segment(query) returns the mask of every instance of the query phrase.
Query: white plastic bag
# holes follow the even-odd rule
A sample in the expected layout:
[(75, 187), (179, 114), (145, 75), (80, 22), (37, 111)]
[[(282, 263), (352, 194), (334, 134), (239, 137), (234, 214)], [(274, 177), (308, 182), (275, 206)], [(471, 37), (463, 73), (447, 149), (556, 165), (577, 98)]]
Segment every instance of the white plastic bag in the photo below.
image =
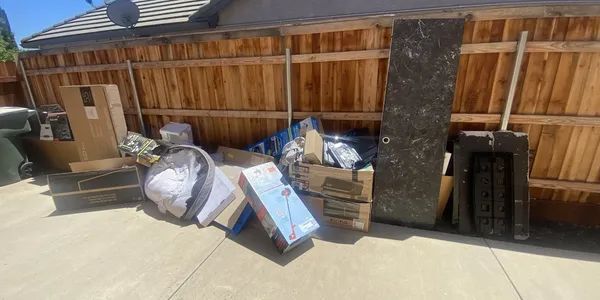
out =
[(187, 202), (192, 196), (192, 190), (197, 180), (199, 172), (203, 166), (198, 160), (196, 154), (192, 151), (179, 151), (172, 154), (162, 157), (149, 171), (146, 178), (145, 187), (146, 196), (151, 200), (157, 204), (159, 210), (163, 213), (169, 212), (179, 218), (183, 216), (187, 209)]

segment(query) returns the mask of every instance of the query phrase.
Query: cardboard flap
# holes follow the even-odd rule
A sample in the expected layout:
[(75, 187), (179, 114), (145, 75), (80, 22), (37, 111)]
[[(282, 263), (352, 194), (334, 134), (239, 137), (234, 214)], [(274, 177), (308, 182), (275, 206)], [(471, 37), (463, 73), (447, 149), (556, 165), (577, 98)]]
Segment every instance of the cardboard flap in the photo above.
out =
[(110, 170), (122, 168), (124, 166), (135, 166), (136, 162), (134, 157), (126, 157), (122, 158), (113, 158), (98, 160), (89, 161), (81, 162), (75, 162), (69, 163), (72, 172), (96, 171), (99, 170)]

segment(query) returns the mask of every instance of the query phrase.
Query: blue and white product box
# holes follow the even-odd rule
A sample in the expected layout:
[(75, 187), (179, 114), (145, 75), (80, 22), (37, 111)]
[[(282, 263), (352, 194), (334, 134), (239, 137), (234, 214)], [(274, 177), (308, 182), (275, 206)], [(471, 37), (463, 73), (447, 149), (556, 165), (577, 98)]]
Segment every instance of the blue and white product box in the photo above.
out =
[(313, 130), (317, 130), (318, 132), (322, 132), (322, 128), (320, 120), (315, 117), (310, 117), (299, 122), (292, 124), (291, 129), (292, 138), (289, 135), (288, 128), (280, 131), (273, 135), (247, 147), (246, 150), (252, 152), (260, 153), (270, 155), (276, 158), (280, 157), (282, 153), (281, 152), (283, 148), (287, 143), (296, 138), (301, 136), (308, 131)]
[(285, 180), (283, 176), (274, 163), (270, 162), (243, 170), (239, 180), (239, 184), (247, 197), (250, 204), (267, 233), (280, 253), (285, 253), (304, 241), (310, 238), (312, 232), (319, 228), (318, 223), (292, 188)]

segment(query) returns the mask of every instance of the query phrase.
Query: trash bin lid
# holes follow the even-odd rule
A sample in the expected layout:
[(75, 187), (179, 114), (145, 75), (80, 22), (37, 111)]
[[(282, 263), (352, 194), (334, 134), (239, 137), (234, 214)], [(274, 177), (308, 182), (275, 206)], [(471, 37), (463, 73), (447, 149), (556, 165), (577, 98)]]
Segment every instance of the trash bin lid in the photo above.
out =
[(30, 116), (29, 109), (21, 107), (0, 107), (0, 129), (21, 129), (25, 127), (27, 120)]

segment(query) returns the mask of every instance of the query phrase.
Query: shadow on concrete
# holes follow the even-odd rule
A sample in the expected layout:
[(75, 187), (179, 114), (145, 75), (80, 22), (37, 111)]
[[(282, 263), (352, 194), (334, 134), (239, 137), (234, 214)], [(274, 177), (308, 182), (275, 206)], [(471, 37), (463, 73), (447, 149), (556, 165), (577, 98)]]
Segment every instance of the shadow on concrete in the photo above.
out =
[[(362, 236), (398, 240), (405, 240), (414, 237), (442, 240), (450, 242), (480, 246), (539, 255), (596, 262), (600, 262), (600, 230), (575, 227), (569, 229), (555, 225), (532, 225), (531, 238), (525, 241), (520, 241), (505, 239), (494, 239), (462, 235), (452, 233), (411, 228), (406, 227), (373, 223), (370, 232)], [(347, 241), (358, 240), (360, 233), (352, 233), (341, 230), (335, 234), (337, 239), (342, 239)]]
[(311, 239), (306, 241), (292, 249), (288, 252), (284, 254), (280, 254), (256, 218), (253, 218), (239, 235), (233, 235), (229, 234), (227, 238), (236, 243), (264, 257), (281, 266), (285, 266), (312, 248), (314, 244)]
[(600, 228), (585, 228), (572, 225), (568, 225), (555, 223), (533, 223), (530, 228), (530, 239), (523, 241), (518, 241), (494, 239), (488, 239), (493, 247), (511, 251), (531, 253), (541, 255), (600, 262)]
[(538, 246), (526, 243), (521, 243), (493, 240), (488, 240), (489, 248), (515, 252), (533, 254), (541, 256), (552, 257), (593, 262), (600, 262), (600, 254), (598, 253), (586, 252), (554, 248)]
[(55, 210), (46, 217), (54, 217), (68, 215), (94, 212), (101, 211), (118, 209), (123, 208), (137, 208), (142, 205), (138, 202), (131, 202), (131, 203), (102, 206), (87, 208), (82, 209), (66, 210)]
[[(195, 224), (197, 222), (187, 221), (183, 220), (174, 216), (168, 212), (165, 214), (159, 211), (157, 205), (153, 202), (149, 200), (145, 200), (138, 208), (137, 211), (143, 210), (144, 213), (157, 220), (165, 222), (176, 225), (180, 227), (186, 227)], [(205, 228), (200, 226), (199, 228)]]
[[(502, 239), (487, 239), (477, 236), (462, 235), (455, 233), (421, 229), (376, 223), (372, 223), (370, 233), (365, 233), (326, 226), (322, 226), (313, 236), (314, 239), (332, 243), (353, 245), (365, 238), (376, 238), (403, 241), (414, 237), (438, 240), (487, 248), (507, 250), (538, 255), (596, 262), (600, 262), (600, 232), (596, 230), (584, 229), (577, 227), (567, 230), (563, 227), (542, 227), (538, 225), (533, 225), (530, 240), (524, 241), (518, 241)], [(282, 266), (286, 265), (314, 246), (310, 240), (285, 254), (279, 254), (275, 247), (256, 218), (253, 218), (246, 227), (237, 237), (229, 234), (227, 238), (244, 247)]]
[(34, 178), (33, 176), (31, 181), (29, 181), (29, 183), (34, 184), (40, 186), (44, 186), (48, 185), (47, 176), (45, 175), (40, 175), (35, 177)]
[(338, 244), (348, 244), (350, 245), (355, 244), (362, 238), (368, 234), (366, 233), (348, 230), (332, 227), (322, 225), (317, 231), (317, 232), (313, 234), (313, 238), (320, 240)]

